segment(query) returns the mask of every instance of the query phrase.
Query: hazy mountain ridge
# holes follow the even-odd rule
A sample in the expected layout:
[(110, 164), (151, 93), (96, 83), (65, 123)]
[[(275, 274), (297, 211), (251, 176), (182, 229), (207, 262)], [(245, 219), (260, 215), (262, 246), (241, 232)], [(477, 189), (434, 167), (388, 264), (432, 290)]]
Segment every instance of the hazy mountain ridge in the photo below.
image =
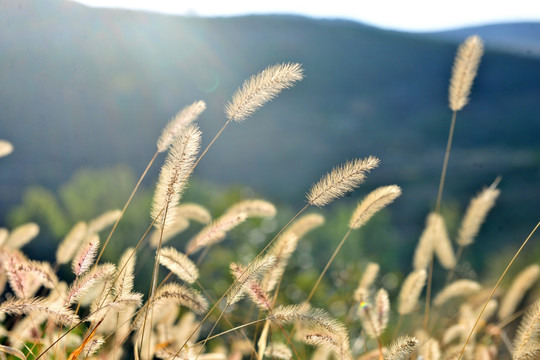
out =
[[(8, 208), (19, 202), (22, 190), (32, 183), (54, 188), (65, 182), (81, 166), (99, 167), (127, 162), (139, 173), (155, 150), (155, 140), (168, 119), (183, 106), (201, 98), (209, 105), (200, 122), (206, 144), (224, 123), (223, 105), (245, 78), (276, 62), (293, 61), (302, 62), (307, 78), (293, 89), (287, 91), (242, 125), (230, 126), (194, 174), (218, 182), (244, 184), (269, 197), (303, 203), (303, 194), (325, 171), (347, 159), (372, 154), (381, 157), (382, 163), (354, 199), (378, 185), (394, 183), (404, 186), (404, 197), (395, 207), (408, 213), (398, 221), (422, 226), (421, 220), (434, 200), (450, 118), (446, 103), (448, 78), (457, 44), (440, 40), (439, 35), (421, 35), (384, 31), (348, 21), (318, 20), (293, 16), (261, 16), (211, 19), (178, 17), (125, 11), (91, 9), (61, 0), (8, 2), (0, 4), (5, 31), (0, 32), (0, 135), (15, 144), (15, 153), (2, 160), (0, 178), (2, 203)], [(540, 200), (538, 160), (540, 156), (538, 110), (540, 67), (535, 59), (492, 51), (488, 45), (472, 95), (472, 101), (459, 116), (449, 172), (446, 196), (463, 202), (499, 175), (503, 175), (503, 203), (515, 211), (495, 213), (494, 223), (505, 223), (507, 235), (534, 220)]]
[(522, 56), (528, 56), (538, 58), (540, 57), (540, 23), (527, 22), (521, 23), (512, 23), (496, 24), (472, 27), (461, 29), (431, 33), (430, 36), (434, 36), (435, 38), (459, 42), (465, 37), (471, 34), (477, 34), (483, 38), (488, 48), (512, 53)]

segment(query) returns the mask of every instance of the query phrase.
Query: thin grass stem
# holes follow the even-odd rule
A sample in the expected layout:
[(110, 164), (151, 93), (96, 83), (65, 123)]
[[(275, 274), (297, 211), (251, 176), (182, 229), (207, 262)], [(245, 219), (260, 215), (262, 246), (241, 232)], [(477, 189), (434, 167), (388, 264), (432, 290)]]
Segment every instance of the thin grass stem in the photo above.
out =
[(475, 329), (479, 322), (489, 302), (492, 298), (495, 292), (499, 286), (502, 280), (515, 260), (529, 240), (533, 235), (536, 231), (540, 225), (540, 221), (537, 224), (524, 241), (511, 260), (493, 288), (488, 298), (485, 302), (483, 307), (476, 320), (465, 342), (459, 355), (457, 360), (460, 360), (462, 357)]

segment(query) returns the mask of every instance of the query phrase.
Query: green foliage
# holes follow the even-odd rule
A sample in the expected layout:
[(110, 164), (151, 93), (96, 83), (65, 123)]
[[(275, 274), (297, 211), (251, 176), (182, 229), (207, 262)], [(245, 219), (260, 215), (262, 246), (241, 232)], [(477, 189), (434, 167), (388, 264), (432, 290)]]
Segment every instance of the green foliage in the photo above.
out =
[(29, 222), (35, 222), (39, 224), (40, 228), (56, 238), (63, 236), (69, 230), (70, 222), (66, 215), (65, 211), (59, 203), (56, 197), (51, 191), (39, 186), (29, 188), (25, 193), (21, 205), (12, 210), (8, 216), (8, 223), (11, 228)]

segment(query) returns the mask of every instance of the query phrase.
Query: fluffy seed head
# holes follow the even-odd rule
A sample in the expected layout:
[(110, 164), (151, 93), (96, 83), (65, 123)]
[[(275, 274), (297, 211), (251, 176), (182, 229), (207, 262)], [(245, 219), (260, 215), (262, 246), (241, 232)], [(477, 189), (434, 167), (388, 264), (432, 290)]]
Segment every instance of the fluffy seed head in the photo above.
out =
[(118, 263), (118, 269), (113, 286), (116, 295), (121, 296), (127, 294), (131, 292), (133, 288), (134, 276), (135, 265), (136, 259), (136, 254), (134, 248), (129, 248), (125, 250)]
[(364, 224), (377, 212), (394, 201), (397, 197), (401, 195), (401, 187), (394, 185), (379, 187), (367, 195), (358, 205), (349, 222), (349, 227), (352, 229), (358, 229)]
[(318, 227), (323, 225), (325, 221), (324, 217), (319, 214), (313, 213), (311, 214), (304, 215), (293, 222), (288, 228), (287, 232), (291, 232), (295, 234), (298, 238), (302, 238), (306, 233)]
[(364, 182), (367, 172), (379, 165), (379, 159), (372, 156), (362, 159), (356, 159), (353, 161), (348, 161), (344, 164), (335, 168), (329, 173), (322, 177), (320, 181), (313, 186), (307, 195), (308, 204), (321, 207), (328, 204), (337, 198), (340, 197), (353, 190)]
[(186, 219), (191, 221), (192, 220), (204, 224), (208, 224), (212, 219), (211, 215), (206, 208), (200, 205), (191, 203), (185, 203), (178, 206), (176, 211), (178, 216)]
[[(159, 229), (165, 224), (165, 228), (174, 223), (175, 217), (175, 210), (181, 197), (183, 190), (192, 167), (196, 159), (196, 155), (200, 147), (201, 133), (197, 127), (193, 125), (186, 128), (182, 133), (173, 143), (160, 173), (153, 200), (151, 216), (155, 221), (154, 225)], [(166, 211), (166, 219), (164, 224), (164, 219)]]
[(426, 282), (427, 273), (425, 269), (421, 269), (413, 272), (408, 275), (403, 284), (400, 291), (399, 296), (399, 303), (398, 310), (399, 314), (403, 315), (411, 313), (415, 308), (418, 302), (419, 297)]
[(414, 338), (408, 337), (400, 337), (390, 344), (390, 346), (384, 352), (384, 360), (406, 360), (410, 359), (412, 355), (415, 351), (418, 344), (418, 340)]
[(536, 283), (540, 274), (540, 266), (536, 264), (533, 264), (521, 271), (515, 278), (511, 286), (505, 294), (501, 301), (498, 313), (499, 320), (512, 315), (528, 290)]
[(367, 265), (357, 288), (354, 294), (354, 299), (358, 302), (362, 301), (362, 299), (365, 295), (365, 294), (369, 293), (369, 289), (376, 279), (379, 272), (380, 267), (377, 263), (371, 262), (367, 264)]
[(292, 352), (290, 348), (290, 347), (282, 343), (271, 343), (266, 349), (264, 355), (268, 357), (271, 357), (283, 360), (288, 360), (292, 358)]
[(276, 213), (276, 209), (274, 205), (268, 201), (257, 199), (252, 200), (246, 200), (235, 204), (228, 209), (226, 214), (232, 214), (245, 213), (248, 217), (267, 218), (274, 217)]
[[(162, 245), (179, 234), (186, 230), (189, 226), (189, 221), (184, 218), (179, 216), (178, 212), (175, 211), (176, 217), (175, 222), (165, 228), (162, 233), (161, 229), (156, 229), (151, 233), (149, 243), (153, 248), (157, 248), (160, 242)], [(179, 209), (180, 207), (175, 208)]]
[(535, 352), (540, 355), (540, 300), (537, 300), (527, 312), (520, 324), (514, 340), (514, 352), (513, 350), (514, 359), (527, 359), (526, 355)]
[(286, 232), (280, 236), (269, 251), (269, 253), (275, 256), (276, 260), (275, 264), (269, 270), (264, 277), (261, 282), (262, 289), (268, 292), (273, 290), (283, 275), (285, 268), (292, 254), (296, 249), (298, 241), (298, 237), (292, 232)]
[(57, 264), (65, 264), (69, 262), (73, 257), (83, 241), (87, 234), (87, 226), (85, 222), (80, 222), (75, 225), (65, 237), (58, 247), (56, 253)]
[(467, 103), (473, 81), (476, 75), (480, 60), (483, 53), (483, 43), (479, 36), (474, 35), (467, 38), (463, 44), (458, 48), (453, 67), (449, 91), (449, 101), (450, 109), (454, 111), (460, 111)]
[(184, 306), (198, 314), (204, 313), (208, 307), (208, 303), (200, 293), (193, 289), (185, 287), (181, 285), (173, 283), (166, 284), (158, 290), (154, 298), (154, 304), (158, 305), (161, 303), (171, 302), (180, 305)]
[(0, 305), (0, 313), (4, 312), (10, 314), (27, 314), (31, 312), (34, 312), (47, 314), (50, 319), (58, 323), (66, 325), (77, 321), (78, 319), (74, 312), (66, 307), (48, 303), (44, 298), (35, 297), (37, 298), (23, 299), (10, 299), (1, 304)]
[(4, 245), (5, 246), (12, 249), (19, 249), (25, 245), (33, 239), (39, 234), (39, 226), (35, 223), (28, 223), (18, 227), (13, 230), (7, 239)]
[(276, 97), (282, 90), (292, 87), (295, 83), (303, 78), (303, 70), (300, 64), (294, 63), (285, 63), (272, 66), (267, 68), (258, 74), (253, 76), (244, 82), (243, 86), (233, 96), (231, 101), (226, 106), (225, 110), (227, 118), (239, 122), (243, 121), (250, 116), (267, 102)]
[(486, 188), (471, 200), (463, 219), (458, 232), (457, 244), (464, 247), (472, 244), (478, 232), (488, 213), (494, 205), (496, 200), (500, 194), (500, 190), (496, 188), (498, 181), (497, 179), (491, 186)]
[(242, 223), (247, 219), (247, 214), (243, 213), (226, 213), (212, 223), (203, 228), (197, 235), (190, 240), (186, 246), (186, 252), (191, 253), (205, 246), (209, 246), (219, 242), (225, 238), (227, 232)]
[(199, 117), (200, 114), (205, 110), (206, 106), (205, 101), (197, 101), (178, 112), (172, 120), (167, 124), (157, 142), (158, 152), (162, 152), (168, 149), (168, 148), (173, 142), (176, 137), (188, 126)]
[(433, 302), (436, 306), (440, 306), (449, 300), (456, 297), (463, 296), (467, 296), (475, 293), (481, 290), (480, 284), (474, 281), (465, 279), (461, 279), (453, 282), (447, 286), (434, 298)]
[(79, 250), (77, 254), (74, 258), (72, 264), (72, 268), (73, 272), (76, 276), (80, 276), (88, 270), (93, 263), (99, 247), (99, 237), (96, 235), (92, 235), (89, 239), (87, 243)]
[(270, 269), (276, 264), (276, 258), (272, 253), (254, 260), (250, 267), (246, 267), (240, 264), (234, 263), (230, 264), (230, 269), (236, 281), (235, 285), (230, 289), (227, 299), (228, 304), (232, 304), (238, 302), (250, 289), (252, 284), (262, 278), (266, 273)]
[(13, 150), (13, 145), (9, 142), (5, 140), (0, 140), (0, 157), (3, 157), (9, 155)]
[(179, 252), (175, 249), (171, 247), (167, 247), (161, 249), (159, 260), (160, 263), (171, 271), (176, 275), (182, 280), (190, 284), (192, 284), (199, 276), (199, 272), (197, 266), (184, 254)]
[(447, 231), (445, 223), (443, 217), (437, 213), (433, 213), (431, 221), (433, 222), (432, 231), (433, 231), (432, 235), (434, 238), (434, 251), (436, 256), (440, 263), (445, 269), (449, 269), (453, 268), (456, 264), (456, 260), (453, 248), (449, 237)]
[(121, 210), (118, 209), (114, 210), (108, 211), (99, 216), (88, 223), (88, 234), (98, 233), (115, 223), (121, 214)]

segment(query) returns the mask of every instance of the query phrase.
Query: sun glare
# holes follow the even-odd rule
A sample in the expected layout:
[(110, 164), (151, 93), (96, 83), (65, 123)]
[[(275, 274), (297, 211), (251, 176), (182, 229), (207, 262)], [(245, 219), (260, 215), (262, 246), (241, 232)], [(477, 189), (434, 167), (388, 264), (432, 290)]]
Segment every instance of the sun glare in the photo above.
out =
[(511, 7), (505, 2), (457, 0), (444, 3), (425, 0), (411, 0), (406, 2), (394, 0), (383, 0), (376, 2), (351, 2), (347, 0), (338, 0), (331, 2), (310, 2), (308, 7), (305, 3), (283, 0), (278, 0), (270, 2), (261, 2), (241, 0), (234, 1), (196, 0), (181, 1), (165, 0), (71, 0), (93, 7), (123, 8), (171, 14), (209, 16), (224, 16), (269, 13), (285, 13), (327, 18), (343, 18), (362, 22), (380, 27), (399, 30), (418, 31), (426, 31), (450, 29), (459, 27), (481, 25), (492, 23), (528, 21), (540, 21), (540, 3), (528, 0), (514, 0)]

